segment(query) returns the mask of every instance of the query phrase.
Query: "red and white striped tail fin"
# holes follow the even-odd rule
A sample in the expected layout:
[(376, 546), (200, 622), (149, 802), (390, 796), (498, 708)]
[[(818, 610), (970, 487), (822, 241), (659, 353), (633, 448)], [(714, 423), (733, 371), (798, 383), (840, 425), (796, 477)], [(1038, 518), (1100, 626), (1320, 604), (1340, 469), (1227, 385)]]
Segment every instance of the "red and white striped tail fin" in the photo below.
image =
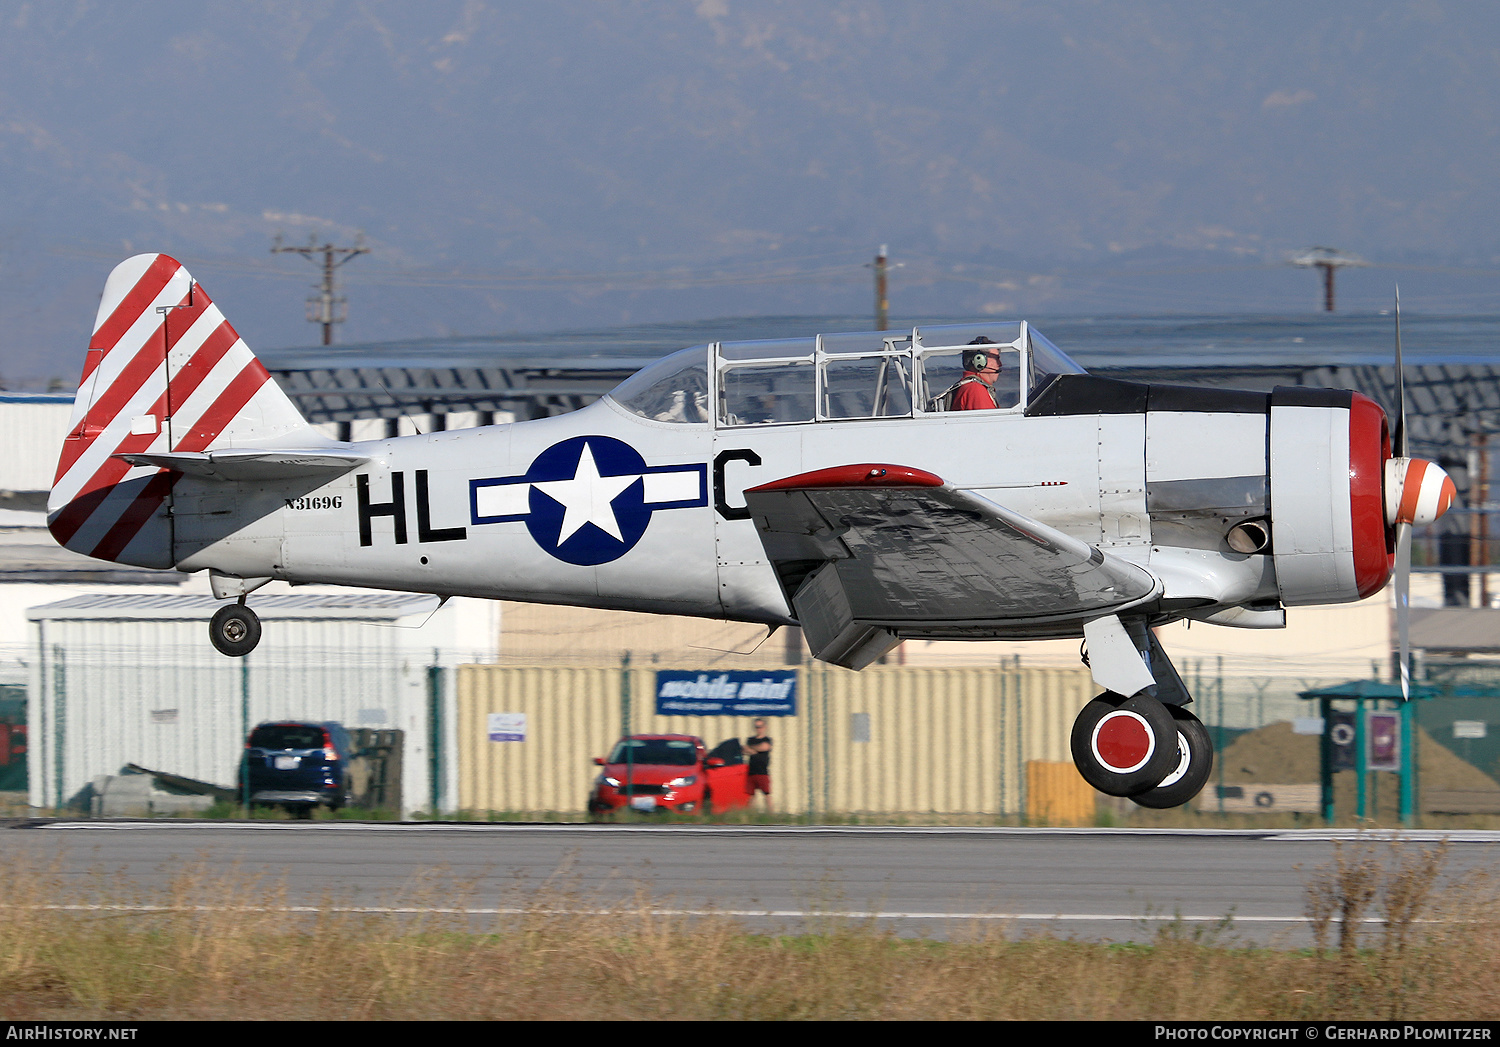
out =
[(163, 254), (144, 254), (123, 261), (108, 277), (97, 315), (68, 434), (64, 442), (48, 506), (49, 530), (64, 547), (101, 559), (159, 568), (174, 566), (167, 502), (180, 474), (150, 466), (133, 466), (115, 456), (128, 453), (201, 451), (227, 447), (270, 447), (326, 442), (307, 423), (206, 294), (179, 262)]

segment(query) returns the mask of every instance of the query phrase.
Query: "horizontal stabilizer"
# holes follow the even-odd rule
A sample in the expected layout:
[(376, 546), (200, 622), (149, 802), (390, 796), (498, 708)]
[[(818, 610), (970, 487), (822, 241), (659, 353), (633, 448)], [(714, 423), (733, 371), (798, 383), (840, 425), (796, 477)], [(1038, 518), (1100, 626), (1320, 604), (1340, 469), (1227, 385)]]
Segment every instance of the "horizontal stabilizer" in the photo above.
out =
[(332, 477), (349, 471), (370, 460), (364, 454), (338, 449), (321, 449), (304, 451), (243, 448), (228, 448), (203, 452), (161, 452), (125, 453), (112, 456), (135, 466), (152, 466), (204, 478), (228, 481), (253, 481), (300, 478)]

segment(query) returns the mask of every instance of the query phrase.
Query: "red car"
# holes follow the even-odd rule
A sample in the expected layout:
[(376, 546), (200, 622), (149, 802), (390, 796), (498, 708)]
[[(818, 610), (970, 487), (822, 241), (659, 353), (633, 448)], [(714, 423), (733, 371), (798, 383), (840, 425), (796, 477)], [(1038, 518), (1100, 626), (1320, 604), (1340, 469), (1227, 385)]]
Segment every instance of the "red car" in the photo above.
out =
[(602, 768), (588, 799), (590, 813), (603, 813), (627, 807), (645, 812), (670, 811), (690, 813), (747, 806), (752, 797), (739, 739), (728, 739), (710, 752), (701, 738), (695, 736), (642, 734), (625, 737), (616, 744), (608, 758), (596, 758), (594, 763)]

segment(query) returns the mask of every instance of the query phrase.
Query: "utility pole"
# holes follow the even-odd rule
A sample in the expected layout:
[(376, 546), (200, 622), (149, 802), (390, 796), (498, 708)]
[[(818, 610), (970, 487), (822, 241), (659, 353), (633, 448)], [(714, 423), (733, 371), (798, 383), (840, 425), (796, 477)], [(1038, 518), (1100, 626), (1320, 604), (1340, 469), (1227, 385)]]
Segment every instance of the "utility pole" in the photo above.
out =
[(875, 310), (876, 330), (883, 331), (888, 329), (888, 300), (887, 285), (888, 263), (888, 246), (882, 243), (873, 263), (875, 277)]
[(1307, 268), (1318, 268), (1323, 270), (1324, 292), (1324, 310), (1332, 313), (1335, 309), (1335, 270), (1345, 267), (1366, 267), (1368, 263), (1356, 256), (1331, 247), (1314, 247), (1290, 259), (1292, 265)]
[(322, 276), (318, 295), (307, 298), (307, 320), (321, 325), (323, 330), (322, 345), (333, 344), (333, 325), (347, 320), (347, 298), (336, 295), (335, 270), (359, 255), (369, 253), (369, 249), (363, 246), (361, 235), (353, 247), (339, 247), (327, 242), (319, 245), (315, 233), (304, 247), (283, 246), (279, 234), (275, 240), (270, 253), (297, 253), (318, 265), (314, 256), (322, 254)]

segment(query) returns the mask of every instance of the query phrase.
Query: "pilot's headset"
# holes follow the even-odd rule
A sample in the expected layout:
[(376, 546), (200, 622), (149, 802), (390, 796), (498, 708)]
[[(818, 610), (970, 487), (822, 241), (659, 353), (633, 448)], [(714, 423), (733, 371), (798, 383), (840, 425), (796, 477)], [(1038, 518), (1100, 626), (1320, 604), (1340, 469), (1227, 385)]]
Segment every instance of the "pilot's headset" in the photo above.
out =
[[(963, 364), (964, 370), (979, 373), (989, 366), (992, 352), (998, 370), (1000, 366), (1000, 358), (997, 350), (984, 348), (975, 350), (966, 349), (963, 356)], [(986, 336), (979, 336), (969, 343), (970, 346), (993, 346), (998, 344)]]

